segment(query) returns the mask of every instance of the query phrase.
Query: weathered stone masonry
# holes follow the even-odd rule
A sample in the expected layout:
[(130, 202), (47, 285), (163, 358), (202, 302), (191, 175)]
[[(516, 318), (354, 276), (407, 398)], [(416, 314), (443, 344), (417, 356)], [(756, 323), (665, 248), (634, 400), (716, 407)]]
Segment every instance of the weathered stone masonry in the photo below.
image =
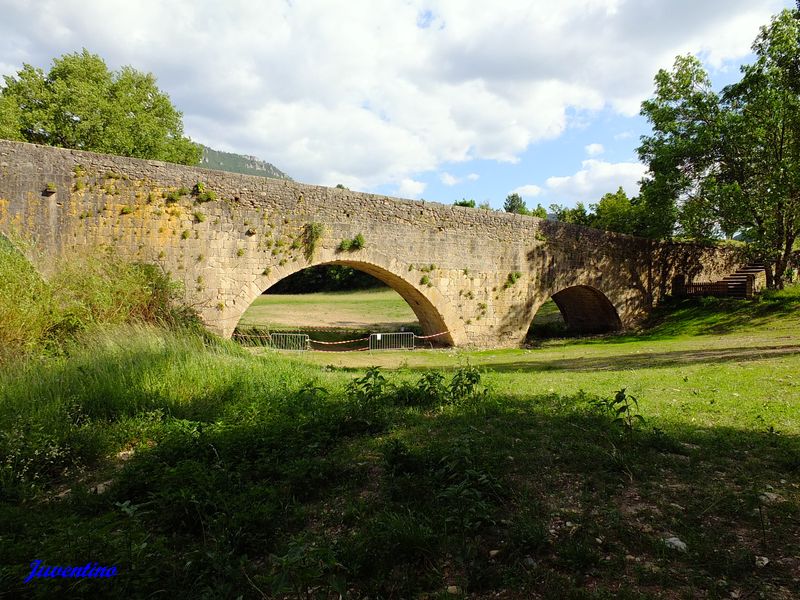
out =
[[(449, 332), (442, 340), (451, 344), (489, 347), (517, 345), (523, 338), (538, 307), (552, 295), (572, 328), (587, 331), (634, 326), (669, 289), (675, 275), (684, 275), (687, 281), (710, 281), (733, 271), (743, 263), (734, 252), (685, 244), (668, 244), (510, 214), (387, 197), (149, 161), (5, 141), (0, 141), (0, 232), (15, 232), (33, 238), (44, 251), (57, 255), (109, 246), (130, 259), (157, 263), (184, 284), (187, 301), (197, 309), (210, 329), (229, 337), (250, 302), (274, 283), (303, 268), (326, 263), (346, 264), (365, 271), (387, 282), (412, 306), (425, 333)], [(340, 242), (360, 234), (366, 239), (363, 250), (338, 252)], [(306, 232), (311, 222), (323, 224), (323, 233), (311, 255)], [(187, 192), (201, 182), (217, 199), (205, 201)]]

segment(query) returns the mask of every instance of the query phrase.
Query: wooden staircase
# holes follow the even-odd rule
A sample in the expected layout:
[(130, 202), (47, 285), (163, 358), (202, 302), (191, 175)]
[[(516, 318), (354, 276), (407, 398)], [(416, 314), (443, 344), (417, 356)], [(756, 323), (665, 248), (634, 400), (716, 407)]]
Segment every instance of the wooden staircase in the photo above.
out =
[(728, 286), (728, 296), (736, 298), (752, 298), (762, 288), (756, 284), (758, 277), (765, 272), (765, 267), (761, 264), (750, 264), (723, 278), (723, 280)]
[(754, 297), (765, 286), (765, 269), (763, 264), (753, 263), (739, 269), (734, 273), (725, 277), (721, 281), (698, 283), (685, 283), (684, 296), (709, 296), (745, 299)]

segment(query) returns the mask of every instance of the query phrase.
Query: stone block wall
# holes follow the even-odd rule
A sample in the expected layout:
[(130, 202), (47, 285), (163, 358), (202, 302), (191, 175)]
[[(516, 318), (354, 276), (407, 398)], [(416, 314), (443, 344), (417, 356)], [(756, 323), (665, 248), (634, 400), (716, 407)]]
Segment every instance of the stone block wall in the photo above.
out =
[[(558, 292), (576, 322), (598, 325), (608, 322), (615, 312), (622, 327), (635, 326), (670, 288), (675, 276), (684, 275), (688, 281), (712, 281), (736, 270), (743, 262), (734, 251), (683, 244), (663, 243), (517, 215), (388, 197), (150, 161), (4, 141), (0, 141), (0, 232), (15, 232), (34, 239), (44, 251), (56, 255), (89, 252), (108, 246), (129, 259), (157, 263), (183, 284), (187, 302), (197, 309), (210, 329), (229, 336), (248, 305), (274, 283), (303, 268), (326, 263), (346, 264), (373, 274), (394, 288), (410, 304), (426, 334), (447, 332), (441, 339), (452, 344), (484, 347), (513, 346), (522, 340), (539, 305)], [(365, 248), (354, 251), (338, 251), (341, 242), (362, 234)], [(307, 231), (312, 222), (322, 224), (322, 234), (311, 253)], [(216, 197), (212, 201), (192, 191), (198, 184)]]

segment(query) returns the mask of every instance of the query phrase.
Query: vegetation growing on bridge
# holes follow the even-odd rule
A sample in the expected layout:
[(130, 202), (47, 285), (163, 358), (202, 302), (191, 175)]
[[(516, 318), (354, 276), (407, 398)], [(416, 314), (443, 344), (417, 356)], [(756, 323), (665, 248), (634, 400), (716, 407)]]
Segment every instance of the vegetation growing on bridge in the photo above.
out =
[(364, 236), (360, 233), (351, 239), (343, 239), (340, 243), (337, 248), (341, 252), (347, 252), (356, 251), (361, 249), (365, 247), (366, 242)]
[(314, 222), (305, 224), (303, 232), (304, 252), (305, 257), (308, 261), (312, 260), (318, 243), (322, 237), (324, 230), (324, 226), (322, 223)]

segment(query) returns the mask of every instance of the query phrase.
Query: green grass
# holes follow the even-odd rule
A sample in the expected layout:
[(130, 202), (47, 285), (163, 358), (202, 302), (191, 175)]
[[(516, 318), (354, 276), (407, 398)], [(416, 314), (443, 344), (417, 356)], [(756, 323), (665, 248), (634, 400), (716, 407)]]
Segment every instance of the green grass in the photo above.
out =
[[(143, 597), (176, 594), (192, 597), (362, 597), (585, 598), (794, 597), (800, 548), (800, 369), (798, 291), (791, 290), (756, 303), (681, 302), (659, 315), (653, 328), (637, 335), (550, 341), (530, 350), (403, 352), (342, 355), (253, 354), (227, 342), (143, 326), (121, 326), (78, 334), (59, 355), (21, 362), (0, 372), (0, 586), (11, 597)], [(117, 564), (120, 575), (113, 581), (51, 580), (22, 584), (35, 557), (49, 564)], [(610, 401), (621, 387), (638, 400), (618, 421)], [(663, 540), (675, 536), (687, 544), (687, 553), (668, 549)], [(364, 370), (369, 363), (382, 363), (387, 368)], [(756, 556), (770, 559), (764, 568), (756, 565)]]
[(241, 320), (241, 325), (254, 325), (276, 329), (285, 329), (331, 327), (349, 330), (377, 330), (384, 329), (397, 330), (401, 327), (409, 327), (417, 325), (417, 319), (410, 307), (395, 291), (389, 288), (376, 288), (353, 292), (328, 292), (307, 294), (263, 295), (256, 299), (244, 314)]

